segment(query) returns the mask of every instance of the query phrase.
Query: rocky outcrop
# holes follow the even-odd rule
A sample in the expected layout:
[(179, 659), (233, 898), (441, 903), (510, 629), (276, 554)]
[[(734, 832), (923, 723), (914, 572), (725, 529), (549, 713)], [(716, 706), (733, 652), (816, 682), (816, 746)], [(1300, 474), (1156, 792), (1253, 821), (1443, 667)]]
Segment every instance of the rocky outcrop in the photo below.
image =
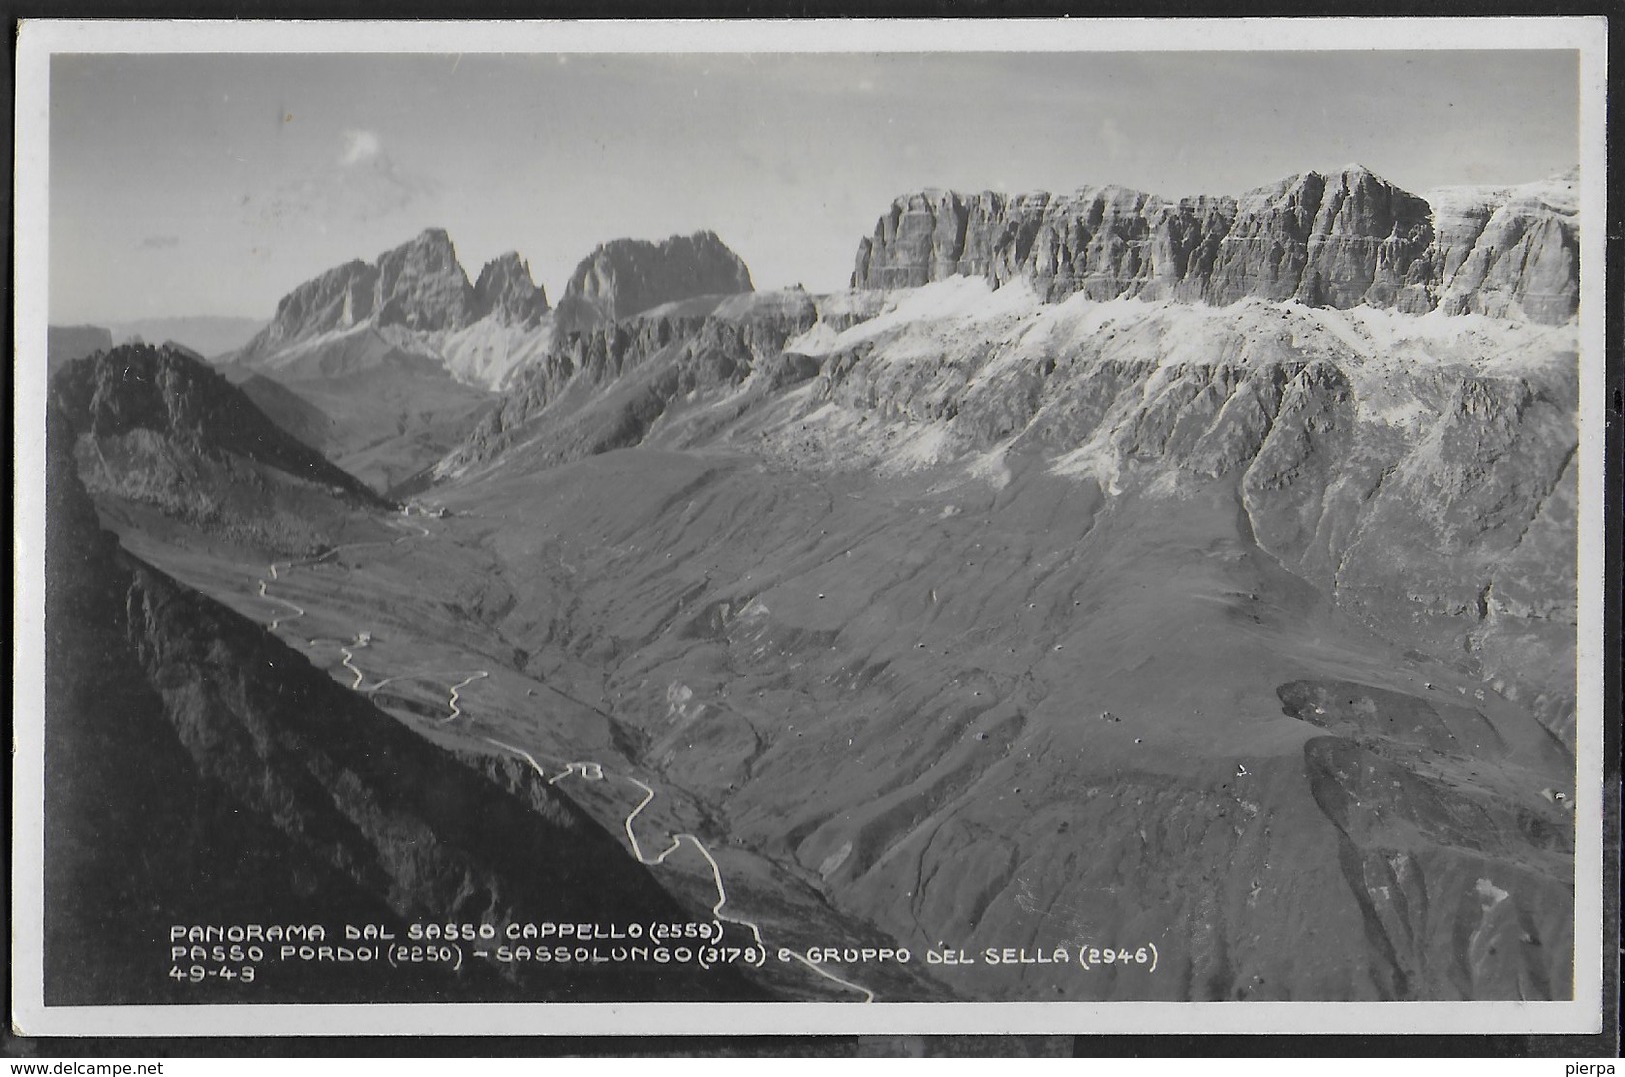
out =
[(290, 425), (318, 438), (332, 431), (333, 423), (303, 400), (260, 377), (239, 388), (195, 356), (175, 346), (123, 345), (66, 367), (51, 380), (50, 396), (65, 428), (71, 431), (84, 482), (100, 505), (122, 520), (151, 519), (152, 511), (222, 542), (274, 556), (304, 556), (331, 541), (331, 530), (363, 512), (385, 510), (390, 503), (271, 419), (249, 394), (253, 392)]
[(1067, 196), (928, 191), (899, 197), (859, 246), (852, 281), (855, 288), (904, 288), (959, 275), (984, 277), (996, 285), (1023, 278), (1049, 301), (1079, 292), (1100, 301), (1121, 296), (1225, 304), (1252, 297), (1339, 308), (1367, 305), (1418, 313), (1438, 308), (1453, 314), (1468, 310), (1553, 323), (1572, 317), (1577, 297), (1577, 242), (1572, 199), (1552, 194), (1573, 176), (1523, 188), (1441, 198), (1438, 208), (1356, 165), (1334, 174), (1304, 173), (1236, 197), (1205, 197), (1170, 200), (1120, 187), (1086, 188)]
[(474, 303), (480, 317), (494, 316), (506, 324), (536, 325), (549, 308), (545, 290), (533, 282), (528, 266), (516, 252), (506, 252), (484, 266), (474, 286)]
[(674, 237), (658, 244), (623, 239), (600, 247), (577, 268), (558, 313), (550, 310), (547, 296), (517, 252), (507, 252), (488, 262), (471, 284), (445, 231), (432, 229), (369, 262), (351, 261), (300, 285), (281, 300), (273, 321), (224, 363), (239, 380), (255, 374), (273, 378), (322, 412), (343, 421), (323, 424), (331, 434), (325, 444), (346, 467), (383, 489), (404, 481), (441, 455), (466, 433), (487, 392), (508, 388), (521, 371), (547, 354), (553, 343), (664, 304), (751, 291), (747, 267), (711, 232)]
[(374, 308), (375, 268), (358, 259), (334, 268), (300, 285), (280, 300), (273, 321), (251, 340), (244, 350), (246, 356), (270, 354), (280, 347), (323, 332), (355, 325), (370, 317)]
[[(380, 256), (374, 264), (353, 260), (299, 286), (280, 301), (275, 319), (248, 344), (221, 364), (237, 380), (260, 379), (254, 393), (302, 432), (321, 432), (320, 445), (349, 470), (383, 491), (418, 472), (458, 442), (495, 391), (545, 348), (550, 340), (548, 298), (518, 254), (510, 251), (488, 262), (471, 285), (444, 230), (432, 229)], [(267, 378), (288, 392), (277, 394)]]
[(242, 358), (269, 355), (286, 346), (320, 334), (364, 324), (400, 325), (423, 330), (454, 329), (474, 320), (476, 308), (474, 290), (456, 257), (449, 235), (442, 229), (428, 229), (412, 240), (380, 255), (374, 265), (355, 259), (298, 286), (279, 302), (274, 319), (243, 349)]
[(380, 255), (374, 264), (356, 260), (334, 268), (298, 286), (279, 302), (275, 318), (235, 357), (249, 362), (326, 333), (368, 326), (381, 329), (398, 327), (423, 333), (454, 332), (491, 316), (506, 325), (533, 327), (549, 309), (545, 291), (533, 282), (527, 264), (513, 251), (490, 261), (471, 285), (446, 231), (430, 228), (412, 240)]
[(1432, 234), (1427, 203), (1358, 167), (1330, 177), (1311, 172), (1247, 194), (1238, 201), (1234, 220), (1221, 243), (1203, 299), (1223, 305), (1251, 295), (1274, 300), (1292, 298), (1309, 305), (1347, 308), (1363, 303), (1378, 307), (1397, 306), (1410, 270), (1427, 249)]
[(91, 325), (57, 326), (48, 326), (47, 345), (47, 369), (53, 373), (67, 363), (111, 348), (113, 344), (110, 329)]
[(235, 978), (167, 976), (171, 925), (323, 924), (328, 946), (363, 947), (341, 935), (342, 924), (378, 924), (403, 941), (408, 923), (686, 922), (680, 905), (603, 829), (516, 759), (458, 759), (348, 690), (258, 626), (130, 556), (97, 527), (96, 513), (74, 474), (71, 430), (53, 415), (48, 463), (45, 742), (45, 998), (52, 1004), (438, 1000), (742, 999), (762, 997), (731, 972), (628, 965), (495, 964), (466, 955), (460, 966), (353, 960), (347, 964), (282, 960), (274, 943), (264, 959), (200, 960), (212, 971), (230, 967)]
[(411, 241), (379, 256), (376, 266), (373, 307), (379, 326), (399, 325), (422, 330), (454, 329), (476, 317), (471, 286), (465, 272), (458, 262), (449, 237), (442, 229), (428, 229)]
[(1552, 323), (1564, 321), (1576, 311), (1578, 292), (1577, 169), (1547, 180), (1512, 188), (1443, 188), (1427, 193), (1434, 208), (1438, 238), (1434, 252), (1437, 263), (1439, 309), (1451, 314), (1474, 312), (1503, 317), (1521, 311), (1533, 320)]
[(622, 238), (600, 246), (578, 264), (569, 281), (555, 317), (555, 335), (559, 339), (629, 317), (659, 305), (701, 296), (734, 294), (754, 290), (746, 264), (712, 231), (704, 231), (685, 236), (673, 236), (658, 243)]

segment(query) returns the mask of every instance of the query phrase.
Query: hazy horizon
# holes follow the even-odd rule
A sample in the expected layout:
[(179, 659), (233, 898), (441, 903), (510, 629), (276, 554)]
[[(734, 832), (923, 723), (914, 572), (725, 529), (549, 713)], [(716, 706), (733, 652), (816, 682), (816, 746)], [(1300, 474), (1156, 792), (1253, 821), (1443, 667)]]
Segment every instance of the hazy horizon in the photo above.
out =
[(1541, 179), (1578, 163), (1578, 53), (1567, 51), (1426, 52), (401, 55), (61, 54), (52, 59), (49, 318), (56, 325), (199, 316), (270, 318), (281, 295), (326, 269), (356, 258), (370, 261), (429, 227), (446, 228), (471, 279), (495, 255), (516, 249), (555, 303), (574, 265), (599, 244), (623, 236), (650, 240), (711, 228), (747, 262), (757, 287), (844, 288), (858, 242), (897, 195), (923, 188), (1066, 191), (1111, 182), (1166, 196), (1236, 194), (1298, 172), (1360, 163), (1413, 193), (1448, 184), (1514, 184)]

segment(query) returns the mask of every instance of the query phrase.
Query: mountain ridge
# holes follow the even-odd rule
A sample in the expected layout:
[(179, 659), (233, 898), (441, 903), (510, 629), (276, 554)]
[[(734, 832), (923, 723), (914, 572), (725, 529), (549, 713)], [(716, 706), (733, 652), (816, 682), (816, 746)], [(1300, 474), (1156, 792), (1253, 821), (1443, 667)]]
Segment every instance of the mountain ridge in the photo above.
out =
[(557, 312), (549, 308), (545, 291), (533, 281), (527, 263), (513, 250), (490, 260), (470, 284), (446, 231), (434, 228), (379, 256), (375, 264), (353, 259), (301, 284), (279, 301), (276, 318), (241, 351), (225, 357), (221, 367), (273, 411), (318, 440), (317, 446), (382, 491), (411, 480), (457, 445), (502, 389), (559, 345), (633, 312), (751, 290), (749, 270), (712, 231), (654, 241), (623, 239), (602, 244), (579, 263)]
[(239, 361), (249, 361), (320, 333), (368, 324), (379, 326), (399, 325), (423, 331), (457, 330), (496, 311), (504, 315), (538, 316), (547, 310), (545, 294), (530, 278), (528, 267), (511, 251), (486, 264), (480, 275), (483, 287), (470, 282), (446, 230), (431, 226), (409, 240), (379, 254), (372, 264), (356, 258), (327, 270), (295, 287), (279, 300), (274, 318), (238, 354)]
[(1515, 188), (1487, 189), (1488, 213), (1463, 214), (1453, 201), (1443, 212), (1451, 220), (1442, 237), (1436, 230), (1437, 210), (1423, 197), (1404, 191), (1359, 165), (1335, 173), (1303, 172), (1234, 196), (1202, 196), (1173, 200), (1119, 186), (1085, 187), (1070, 195), (977, 193), (932, 189), (899, 196), (856, 250), (852, 287), (913, 287), (955, 275), (983, 276), (996, 286), (1022, 277), (1050, 301), (1078, 292), (1103, 300), (1127, 295), (1224, 305), (1249, 297), (1346, 308), (1362, 304), (1419, 314), (1439, 307), (1449, 313), (1476, 312), (1555, 323), (1573, 316), (1578, 296), (1577, 232), (1571, 201), (1538, 197), (1534, 192), (1574, 185), (1575, 172)]
[(623, 237), (600, 245), (578, 263), (567, 284), (555, 325), (556, 340), (627, 318), (660, 305), (707, 295), (726, 295), (753, 291), (753, 284), (747, 266), (713, 231), (704, 230), (685, 235), (674, 235), (658, 242)]
[(748, 267), (713, 231), (705, 230), (655, 241), (620, 238), (599, 245), (576, 265), (557, 310), (549, 307), (545, 289), (533, 281), (528, 264), (513, 250), (489, 260), (471, 284), (446, 230), (429, 227), (410, 240), (379, 255), (373, 264), (354, 258), (306, 280), (282, 297), (272, 320), (242, 348), (224, 358), (234, 365), (270, 373), (287, 365), (289, 354), (321, 347), (324, 342), (371, 329), (409, 352), (435, 356), (458, 381), (488, 389), (498, 388), (522, 365), (545, 347), (577, 333), (668, 303), (753, 290)]

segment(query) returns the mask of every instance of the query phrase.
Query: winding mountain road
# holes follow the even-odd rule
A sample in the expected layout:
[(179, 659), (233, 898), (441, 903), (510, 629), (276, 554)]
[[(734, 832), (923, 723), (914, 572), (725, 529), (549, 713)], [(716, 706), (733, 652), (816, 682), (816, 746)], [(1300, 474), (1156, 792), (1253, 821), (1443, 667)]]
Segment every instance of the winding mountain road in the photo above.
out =
[[(740, 925), (750, 931), (756, 944), (766, 955), (768, 948), (757, 923), (725, 912), (729, 899), (720, 865), (698, 837), (686, 832), (672, 835), (669, 846), (653, 856), (647, 855), (638, 839), (633, 824), (637, 817), (657, 796), (656, 790), (636, 777), (608, 774), (597, 761), (565, 763), (561, 772), (548, 780), (546, 770), (528, 750), (490, 737), (482, 737), (486, 742), (511, 753), (524, 760), (540, 778), (552, 785), (573, 774), (579, 774), (583, 780), (602, 781), (611, 776), (635, 786), (643, 792), (643, 797), (623, 819), (623, 829), (634, 857), (645, 866), (660, 866), (686, 842), (694, 848), (706, 862), (710, 870), (717, 899), (710, 909), (717, 919)], [(876, 996), (873, 991), (838, 976), (792, 951), (789, 957), (820, 977), (864, 996), (863, 1003), (873, 1002)]]
[[(257, 580), (257, 597), (276, 603), (294, 611), (293, 615), (276, 617), (267, 624), (267, 630), (276, 632), (283, 623), (290, 622), (306, 615), (306, 610), (294, 603), (268, 593), (269, 582), (281, 581), (281, 568), (290, 569), (320, 563), (336, 556), (342, 552), (378, 546), (394, 546), (417, 537), (432, 537), (432, 532), (409, 519), (405, 522), (419, 531), (421, 535), (405, 535), (390, 541), (379, 540), (336, 546), (314, 557), (271, 562), (268, 566), (268, 580), (262, 577)], [(390, 519), (390, 525), (397, 523), (396, 519)]]
[[(530, 751), (490, 737), (481, 737), (487, 743), (519, 757), (550, 787), (573, 775), (585, 781), (603, 781), (611, 777), (635, 786), (643, 792), (643, 798), (626, 815), (622, 824), (634, 857), (645, 866), (660, 866), (686, 843), (692, 846), (708, 865), (717, 899), (710, 909), (715, 918), (746, 928), (765, 956), (768, 950), (758, 923), (725, 912), (729, 899), (721, 867), (699, 837), (687, 832), (671, 835), (670, 844), (654, 857), (646, 855), (634, 831), (634, 820), (657, 796), (655, 789), (635, 777), (607, 772), (601, 763), (593, 760), (562, 762), (560, 772), (549, 779), (544, 767)], [(448, 716), (438, 720), (443, 726), (465, 715), (460, 706), (460, 692), (474, 682), (491, 676), (488, 670), (444, 672), (410, 672), (382, 678), (368, 687), (364, 671), (355, 664), (355, 651), (369, 646), (367, 635), (358, 633), (355, 639), (339, 647), (343, 667), (355, 677), (349, 688), (370, 695), (389, 684), (406, 680), (443, 680), (456, 675), (464, 678), (448, 687)], [(407, 517), (405, 522), (419, 533), (387, 541), (371, 541), (335, 547), (313, 558), (273, 562), (268, 567), (268, 578), (257, 579), (257, 597), (294, 611), (292, 615), (279, 615), (266, 625), (274, 633), (283, 624), (307, 615), (305, 608), (267, 592), (269, 582), (281, 581), (281, 570), (323, 562), (343, 552), (371, 547), (394, 546), (420, 537), (433, 538), (433, 532)], [(799, 954), (791, 952), (790, 957), (819, 977), (862, 995), (865, 1003), (875, 1001), (875, 992), (837, 976)]]
[[(291, 617), (284, 616), (273, 618), (267, 625), (267, 629), (273, 632), (277, 631), (284, 620), (290, 621), (305, 616), (306, 612), (303, 608), (292, 602), (267, 594), (267, 580), (261, 578), (258, 582), (258, 597), (276, 603), (294, 611)], [(276, 579), (276, 566), (273, 562), (271, 569), (272, 579)]]

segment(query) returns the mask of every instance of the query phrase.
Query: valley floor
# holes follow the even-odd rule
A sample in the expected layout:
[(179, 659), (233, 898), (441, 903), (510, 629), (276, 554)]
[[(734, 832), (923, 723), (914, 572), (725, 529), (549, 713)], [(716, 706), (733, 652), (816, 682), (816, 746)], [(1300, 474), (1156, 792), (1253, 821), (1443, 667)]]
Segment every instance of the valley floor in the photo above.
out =
[[(1454, 668), (1372, 634), (1259, 549), (1233, 482), (1113, 495), (1033, 461), (1007, 458), (996, 472), (945, 466), (888, 475), (796, 468), (764, 456), (629, 448), (553, 468), (451, 483), (423, 497), (449, 515), (374, 516), (351, 525), (322, 556), (281, 561), (103, 503), (103, 515), (133, 552), (254, 619), (427, 738), (462, 752), (521, 757), (589, 811), (690, 906), (726, 921), (730, 939), (759, 936), (772, 956), (762, 978), (785, 997), (836, 1001), (1545, 998), (1570, 996), (1573, 759), (1527, 712)], [(908, 950), (911, 960), (848, 959), (847, 950)]]

